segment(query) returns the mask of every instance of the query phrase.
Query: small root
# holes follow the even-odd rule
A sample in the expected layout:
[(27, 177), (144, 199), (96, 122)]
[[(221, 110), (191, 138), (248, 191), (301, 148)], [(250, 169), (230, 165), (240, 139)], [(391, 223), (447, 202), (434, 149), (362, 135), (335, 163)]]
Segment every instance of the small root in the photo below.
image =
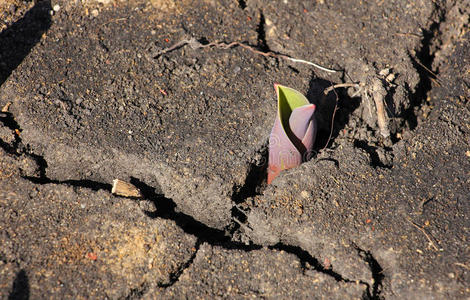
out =
[(339, 70), (335, 70), (324, 67), (312, 62), (305, 60), (291, 57), (287, 55), (275, 53), (270, 51), (266, 52), (261, 51), (252, 46), (239, 42), (232, 42), (228, 43), (220, 42), (212, 42), (205, 44), (203, 44), (194, 38), (189, 39), (184, 39), (169, 47), (161, 50), (153, 54), (153, 59), (155, 59), (162, 55), (182, 47), (188, 45), (193, 49), (199, 49), (213, 47), (221, 49), (229, 49), (238, 46), (265, 57), (269, 57), (278, 58), (291, 61), (293, 62), (307, 64), (326, 72), (333, 73), (340, 72)]

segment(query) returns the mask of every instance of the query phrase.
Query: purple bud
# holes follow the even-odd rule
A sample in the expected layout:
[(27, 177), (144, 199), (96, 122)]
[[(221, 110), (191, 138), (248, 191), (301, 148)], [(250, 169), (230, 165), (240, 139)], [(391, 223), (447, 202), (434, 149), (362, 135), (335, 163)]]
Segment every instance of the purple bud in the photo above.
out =
[(300, 93), (293, 89), (275, 84), (275, 88), (278, 96), (278, 113), (271, 132), (269, 147), (268, 182), (269, 185), (281, 171), (295, 167), (299, 165), (308, 158), (309, 154), (312, 150), (316, 133), (316, 124), (314, 116), (315, 105), (309, 103), (307, 99)]

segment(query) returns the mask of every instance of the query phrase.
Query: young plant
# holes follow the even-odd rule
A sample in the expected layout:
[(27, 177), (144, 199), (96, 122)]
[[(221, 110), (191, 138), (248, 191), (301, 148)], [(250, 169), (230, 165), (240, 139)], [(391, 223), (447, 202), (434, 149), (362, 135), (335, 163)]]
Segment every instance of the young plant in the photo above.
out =
[(309, 103), (305, 96), (299, 92), (291, 88), (275, 84), (278, 101), (278, 109), (276, 118), (270, 135), (269, 146), (268, 175), (267, 181), (269, 185), (281, 171), (295, 167), (299, 165), (310, 158), (316, 134), (316, 122), (314, 117), (315, 105)]

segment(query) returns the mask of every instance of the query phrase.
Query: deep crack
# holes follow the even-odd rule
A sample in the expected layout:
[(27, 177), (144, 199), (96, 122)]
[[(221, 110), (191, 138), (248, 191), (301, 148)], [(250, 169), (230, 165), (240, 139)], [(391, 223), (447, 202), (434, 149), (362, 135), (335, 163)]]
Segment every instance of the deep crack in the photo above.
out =
[(277, 244), (269, 247), (269, 249), (280, 250), (284, 251), (288, 253), (293, 254), (298, 257), (301, 263), (302, 268), (304, 271), (308, 269), (307, 263), (315, 269), (318, 272), (328, 275), (332, 277), (337, 281), (347, 282), (351, 282), (351, 280), (346, 279), (342, 277), (339, 273), (334, 272), (332, 269), (328, 269), (321, 265), (320, 262), (307, 251), (298, 246), (287, 245), (282, 243)]
[(166, 288), (171, 286), (175, 284), (179, 279), (183, 272), (191, 266), (195, 259), (202, 243), (198, 238), (194, 247), (195, 249), (194, 253), (191, 256), (186, 262), (179, 267), (177, 271), (170, 274), (170, 281), (167, 283), (161, 283), (157, 285), (162, 288)]
[(266, 39), (265, 24), (265, 18), (263, 12), (260, 10), (259, 22), (256, 30), (258, 34), (258, 39), (257, 37), (258, 43), (258, 47), (261, 51), (265, 52), (269, 52), (271, 51), (268, 45)]
[(11, 145), (7, 143), (0, 139), (0, 147), (1, 147), (8, 153), (18, 156), (20, 155), (18, 148), (21, 141), (20, 134), (21, 130), (19, 125), (16, 121), (11, 113), (7, 112), (0, 112), (0, 122), (2, 122), (4, 126), (11, 130), (13, 135), (14, 135), (14, 139)]
[[(438, 30), (441, 22), (445, 21), (445, 14), (436, 4), (436, 11), (439, 15), (439, 20), (432, 23), (428, 29), (423, 29), (423, 38), (421, 41), (421, 48), (416, 54), (416, 56), (410, 55), (411, 60), (420, 77), (420, 80), (418, 84), (415, 88), (415, 92), (411, 96), (411, 100), (412, 102), (410, 106), (403, 114), (404, 118), (408, 123), (410, 130), (415, 129), (418, 124), (418, 116), (415, 110), (422, 105), (425, 101), (429, 92), (432, 88), (432, 81), (437, 79), (438, 70), (432, 70), (432, 65), (435, 58), (435, 53), (438, 49), (431, 49), (431, 45), (439, 36)], [(431, 69), (433, 73), (430, 73)]]
[(144, 282), (139, 286), (130, 290), (128, 294), (125, 298), (127, 300), (137, 299), (141, 299), (144, 295), (148, 289), (148, 286), (146, 282)]
[[(233, 229), (222, 230), (211, 227), (178, 210), (175, 202), (171, 199), (166, 197), (155, 188), (150, 186), (136, 178), (131, 178), (131, 183), (141, 191), (143, 198), (153, 202), (156, 210), (143, 212), (150, 218), (161, 218), (171, 220), (186, 233), (195, 236), (197, 240), (195, 247), (196, 249), (189, 259), (180, 266), (175, 272), (171, 273), (169, 282), (158, 284), (163, 288), (167, 288), (178, 282), (180, 277), (193, 263), (201, 244), (205, 242), (212, 246), (218, 246), (228, 250), (241, 250), (247, 252), (261, 249), (265, 246), (253, 243), (247, 244), (233, 240)], [(20, 137), (12, 146), (2, 141), (0, 146), (13, 155), (20, 156), (24, 154), (29, 156), (37, 162), (40, 168), (40, 173), (39, 177), (25, 176), (21, 177), (35, 184), (57, 184), (90, 189), (96, 191), (100, 190), (111, 191), (111, 184), (86, 179), (74, 180), (61, 180), (51, 179), (46, 176), (47, 162), (42, 156), (33, 153), (23, 146)], [(232, 198), (235, 204), (241, 204), (248, 198), (258, 195), (266, 176), (267, 160), (267, 144), (259, 150), (260, 158), (251, 164), (244, 185), (235, 189)], [(305, 250), (298, 246), (293, 246), (280, 243), (267, 248), (274, 250), (282, 250), (298, 257), (304, 270), (310, 265), (317, 271), (332, 277), (337, 281), (352, 282), (351, 280), (343, 278), (340, 274), (325, 268), (312, 256)], [(146, 282), (140, 287), (131, 290), (126, 299), (141, 298), (148, 288)], [(19, 130), (19, 126), (14, 120), (13, 116), (9, 114), (7, 119), (0, 119), (11, 130)], [(376, 260), (370, 260), (372, 264)]]
[(372, 294), (370, 290), (370, 285), (366, 282), (360, 280), (358, 281), (349, 279), (344, 277), (340, 274), (329, 268), (325, 268), (318, 260), (307, 251), (302, 248), (298, 246), (289, 245), (281, 243), (276, 244), (276, 245), (268, 247), (270, 249), (277, 250), (281, 250), (294, 255), (300, 260), (301, 266), (304, 272), (309, 269), (309, 265), (316, 271), (323, 274), (333, 277), (337, 282), (352, 283), (358, 283), (363, 284), (366, 288), (363, 297), (364, 300), (369, 300), (378, 299), (380, 298), (371, 296), (377, 294), (374, 284)]
[(111, 191), (112, 186), (111, 184), (103, 183), (96, 181), (86, 179), (74, 180), (56, 180), (48, 178), (45, 176), (37, 177), (27, 176), (23, 176), (23, 178), (28, 180), (33, 183), (38, 184), (52, 184), (65, 185), (74, 187), (87, 188), (96, 191), (100, 190)]
[(368, 287), (368, 294), (366, 299), (376, 300), (383, 299), (380, 295), (382, 290), (383, 281), (385, 277), (383, 273), (383, 269), (379, 263), (375, 258), (370, 251), (363, 250), (358, 245), (352, 244), (357, 251), (359, 255), (368, 265), (372, 274), (373, 282), (373, 286), (372, 284), (371, 291)]
[(16, 121), (11, 113), (7, 112), (0, 112), (0, 122), (6, 127), (11, 130), (14, 137), (14, 139), (11, 144), (8, 143), (0, 139), (0, 147), (8, 153), (18, 157), (24, 155), (29, 157), (35, 161), (38, 168), (39, 176), (38, 178), (42, 179), (46, 179), (45, 172), (47, 168), (47, 163), (43, 157), (33, 153), (29, 147), (23, 145), (21, 137), (21, 129), (19, 125)]
[(231, 198), (234, 204), (231, 210), (231, 215), (234, 222), (228, 226), (228, 231), (233, 235), (235, 231), (239, 229), (240, 225), (237, 222), (246, 223), (247, 218), (244, 212), (239, 206), (244, 204), (248, 198), (258, 196), (256, 195), (261, 195), (266, 185), (268, 158), (268, 142), (266, 142), (256, 154), (255, 157), (258, 156), (258, 158), (253, 160), (249, 165), (248, 169), (248, 173), (245, 178), (245, 182), (240, 186), (234, 186), (232, 196)]

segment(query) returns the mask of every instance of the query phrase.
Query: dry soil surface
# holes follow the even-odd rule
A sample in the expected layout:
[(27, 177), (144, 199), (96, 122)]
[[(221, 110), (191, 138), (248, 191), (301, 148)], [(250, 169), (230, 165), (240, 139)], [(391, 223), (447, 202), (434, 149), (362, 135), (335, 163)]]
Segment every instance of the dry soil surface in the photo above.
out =
[[(150, 298), (389, 299), (470, 299), (470, 4), (467, 0), (372, 1), (328, 0), (305, 1), (283, 0), (151, 0), (27, 1), (7, 0), (0, 3), (0, 215), (0, 299), (77, 298), (146, 299)], [(273, 83), (287, 85), (304, 93), (317, 107), (318, 133), (314, 156), (301, 166), (281, 173), (270, 185), (266, 185), (266, 164), (269, 134), (277, 112)], [(112, 181), (117, 178), (132, 183), (143, 197), (121, 197), (111, 193)], [(335, 84), (347, 84), (324, 95), (324, 91)], [(305, 60), (297, 63), (285, 57)]]

